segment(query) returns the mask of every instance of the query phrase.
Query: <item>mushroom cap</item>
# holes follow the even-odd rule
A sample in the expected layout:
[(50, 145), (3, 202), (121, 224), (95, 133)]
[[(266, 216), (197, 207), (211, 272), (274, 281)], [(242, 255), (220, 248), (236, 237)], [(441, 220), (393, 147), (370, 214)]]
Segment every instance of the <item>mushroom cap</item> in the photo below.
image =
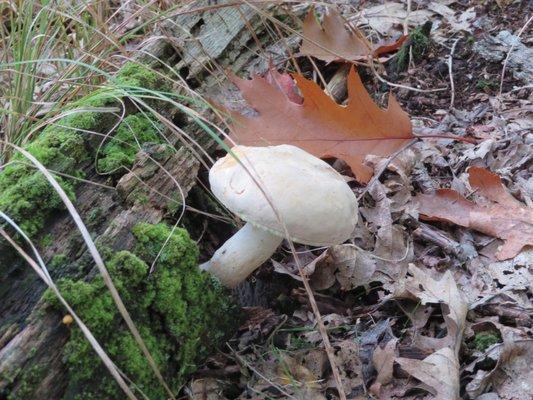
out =
[[(325, 162), (301, 149), (290, 144), (267, 147), (236, 146), (231, 149), (239, 161), (230, 153), (215, 163), (209, 172), (209, 182), (214, 195), (231, 211), (244, 220), (285, 238), (284, 230), (271, 205), (275, 207), (284, 223), (292, 240), (299, 243), (317, 246), (327, 246), (341, 243), (350, 238), (355, 228), (358, 216), (356, 197), (341, 175)], [(256, 179), (272, 202), (271, 204), (250, 175)]]

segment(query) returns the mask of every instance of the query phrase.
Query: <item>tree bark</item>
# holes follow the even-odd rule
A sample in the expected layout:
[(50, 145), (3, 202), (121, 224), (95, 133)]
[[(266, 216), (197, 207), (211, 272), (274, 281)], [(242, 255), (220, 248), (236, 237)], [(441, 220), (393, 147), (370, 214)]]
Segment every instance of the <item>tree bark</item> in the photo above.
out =
[[(224, 70), (230, 67), (233, 71), (262, 72), (267, 68), (268, 61), (266, 57), (258, 62), (256, 56), (258, 51), (275, 61), (287, 57), (276, 45), (267, 44), (273, 39), (266, 31), (265, 23), (254, 9), (248, 6), (225, 4), (212, 5), (210, 1), (195, 1), (165, 23), (160, 29), (159, 39), (150, 41), (139, 52), (141, 62), (150, 63), (157, 59), (174, 68), (195, 90), (205, 93), (218, 92), (220, 83), (224, 81)], [(35, 384), (32, 400), (61, 400), (68, 380), (66, 368), (62, 360), (62, 348), (69, 336), (69, 328), (61, 323), (61, 315), (49, 311), (40, 299), (46, 287), (31, 268), (8, 247), (0, 245), (0, 400), (24, 390), (24, 385)], [(170, 214), (169, 210), (176, 207), (176, 180), (185, 196), (194, 185), (201, 164), (196, 155), (185, 146), (172, 153), (164, 152), (161, 146), (152, 146), (141, 151), (131, 172), (122, 177), (115, 188), (106, 187), (108, 178), (97, 175), (93, 165), (86, 165), (86, 180), (103, 184), (99, 186), (82, 182), (77, 184), (75, 205), (97, 242), (104, 242), (115, 250), (132, 248), (131, 227), (140, 222), (157, 223)], [(69, 277), (80, 279), (95, 273), (93, 263), (73, 222), (66, 212), (58, 212), (49, 220), (41, 237), (48, 235), (54, 239), (52, 244), (39, 248), (45, 262), (49, 263), (55, 255), (64, 254), (70, 263), (51, 269), (52, 278)], [(216, 147), (211, 139), (205, 139), (193, 121), (181, 122), (181, 128), (211, 151)], [(135, 190), (148, 189), (148, 200), (142, 204), (134, 201)], [(161, 166), (170, 172), (175, 181), (161, 170)], [(244, 293), (246, 298), (258, 298), (254, 294)], [(293, 37), (289, 43), (296, 43)]]

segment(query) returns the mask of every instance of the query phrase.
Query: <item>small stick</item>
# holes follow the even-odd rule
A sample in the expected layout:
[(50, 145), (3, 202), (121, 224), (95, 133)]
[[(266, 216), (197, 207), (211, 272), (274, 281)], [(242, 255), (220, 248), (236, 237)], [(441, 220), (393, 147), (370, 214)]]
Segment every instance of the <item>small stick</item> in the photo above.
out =
[[(510, 57), (511, 52), (514, 50), (515, 44), (513, 43), (510, 48), (504, 61), (500, 82), (499, 95), (500, 96), (502, 95), (503, 83), (507, 64)], [(533, 19), (533, 16), (531, 16), (520, 30), (517, 35), (518, 40), (522, 34)]]
[(454, 42), (451, 48), (450, 54), (448, 58), (448, 63), (447, 61), (449, 74), (451, 88), (451, 92), (450, 109), (454, 109), (455, 95), (455, 88), (452, 69), (453, 55), (455, 51), (456, 46), (460, 39), (461, 38), (457, 38)]

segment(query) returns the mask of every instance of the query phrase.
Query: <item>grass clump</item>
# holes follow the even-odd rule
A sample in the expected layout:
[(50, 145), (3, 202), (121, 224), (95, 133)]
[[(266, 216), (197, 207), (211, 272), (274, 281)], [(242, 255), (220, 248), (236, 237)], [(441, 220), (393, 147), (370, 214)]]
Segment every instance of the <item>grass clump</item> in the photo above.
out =
[[(166, 224), (138, 224), (133, 230), (136, 242), (133, 252), (122, 251), (113, 254), (106, 264), (118, 290), (165, 379), (172, 389), (177, 393), (187, 374), (194, 371), (200, 361), (214, 349), (235, 325), (236, 315), (234, 307), (225, 291), (207, 274), (199, 270), (197, 265), (198, 249), (185, 230), (176, 228), (173, 232)], [(166, 398), (164, 390), (156, 379), (147, 362), (121, 318), (101, 277), (97, 276), (90, 282), (65, 279), (59, 282), (60, 291), (78, 313), (118, 366), (149, 398), (159, 399)], [(123, 394), (79, 329), (75, 327), (64, 350), (69, 370), (70, 383), (64, 398), (93, 399), (123, 399)], [(56, 307), (61, 307), (51, 292), (45, 295), (47, 300)], [(155, 271), (149, 275), (150, 266), (164, 244), (163, 249), (155, 265)]]
[(108, 173), (117, 172), (125, 167), (128, 168), (132, 166), (137, 152), (142, 145), (148, 142), (161, 143), (162, 139), (160, 133), (162, 125), (154, 119), (141, 113), (137, 113), (126, 117), (117, 128), (116, 132), (111, 140), (103, 146), (102, 153), (103, 157), (98, 160), (98, 168), (101, 172)]
[(409, 34), (408, 38), (401, 47), (395, 57), (394, 64), (396, 72), (407, 71), (409, 60), (411, 53), (414, 62), (418, 62), (423, 58), (431, 44), (430, 32), (433, 24), (429, 21), (422, 25), (412, 30)]
[(484, 331), (476, 334), (474, 338), (474, 346), (476, 350), (483, 352), (487, 350), (491, 345), (501, 342), (500, 336), (496, 332), (492, 331)]

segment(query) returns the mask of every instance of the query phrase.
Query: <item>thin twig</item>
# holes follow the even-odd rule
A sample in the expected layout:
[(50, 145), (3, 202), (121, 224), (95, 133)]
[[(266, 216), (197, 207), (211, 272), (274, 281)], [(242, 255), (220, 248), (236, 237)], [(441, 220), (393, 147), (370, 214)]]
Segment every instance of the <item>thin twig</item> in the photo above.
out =
[[(505, 75), (506, 67), (511, 54), (514, 49), (515, 45), (515, 43), (513, 43), (510, 48), (504, 61), (502, 71), (500, 82), (499, 95), (500, 96), (502, 95), (503, 83)], [(533, 19), (533, 15), (532, 15), (520, 30), (517, 35), (517, 39), (519, 39), (522, 34)]]
[(447, 66), (448, 64), (448, 70), (449, 74), (451, 95), (450, 104), (450, 109), (454, 109), (455, 95), (455, 87), (454, 83), (452, 66), (453, 62), (453, 56), (457, 44), (461, 38), (457, 38), (454, 42), (451, 48), (450, 54), (448, 57)]

